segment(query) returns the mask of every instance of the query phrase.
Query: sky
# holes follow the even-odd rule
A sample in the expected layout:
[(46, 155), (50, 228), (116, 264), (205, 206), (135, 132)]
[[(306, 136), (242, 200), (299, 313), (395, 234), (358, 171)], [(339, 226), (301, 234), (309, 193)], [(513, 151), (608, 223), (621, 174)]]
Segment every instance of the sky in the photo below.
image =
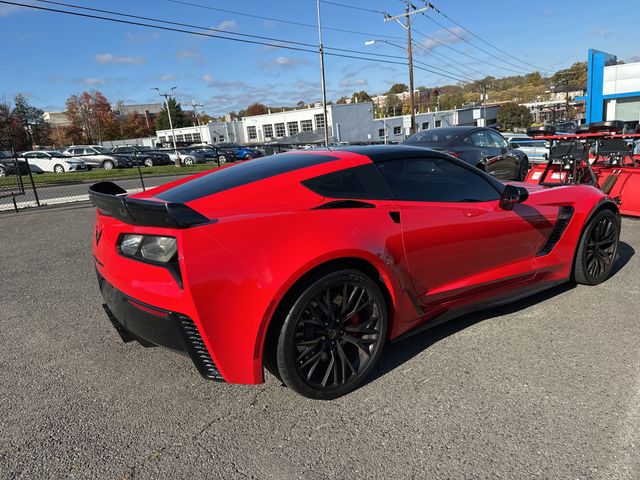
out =
[[(88, 90), (99, 90), (113, 103), (153, 103), (161, 100), (153, 86), (167, 91), (176, 86), (175, 95), (183, 104), (200, 103), (210, 115), (221, 115), (259, 101), (269, 105), (293, 105), (301, 100), (308, 103), (321, 99), (319, 58), (317, 54), (316, 0), (184, 0), (188, 5), (172, 0), (59, 0), (64, 3), (191, 25), (198, 28), (169, 27), (278, 44), (241, 35), (254, 35), (310, 45), (296, 47), (316, 52), (298, 51), (73, 16), (0, 4), (0, 98), (9, 101), (18, 93), (26, 95), (30, 103), (46, 111), (62, 111), (68, 96)], [(550, 72), (586, 60), (588, 48), (604, 50), (625, 61), (640, 61), (640, 43), (637, 39), (638, 0), (607, 2), (588, 0), (551, 1), (467, 0), (439, 0), (432, 2), (447, 18), (434, 10), (413, 17), (413, 41), (421, 45), (413, 50), (417, 66), (435, 71), (415, 70), (415, 86), (434, 86), (457, 83), (461, 76), (467, 79), (528, 73), (538, 67)], [(374, 58), (375, 62), (327, 55), (325, 61), (328, 100), (333, 100), (363, 89), (371, 94), (384, 93), (393, 83), (408, 83), (408, 66), (384, 62), (403, 62), (406, 32), (396, 21), (384, 22), (383, 14), (335, 5), (328, 1), (320, 4), (325, 52)], [(334, 0), (345, 5), (395, 14), (403, 13), (402, 0)], [(31, 0), (12, 0), (50, 8), (81, 11)], [(423, 6), (422, 0), (412, 0), (415, 6)], [(364, 53), (349, 53), (337, 49), (355, 50)], [(364, 45), (368, 40), (378, 40), (374, 45)], [(487, 45), (467, 31), (492, 45)], [(511, 56), (494, 49), (494, 45)]]

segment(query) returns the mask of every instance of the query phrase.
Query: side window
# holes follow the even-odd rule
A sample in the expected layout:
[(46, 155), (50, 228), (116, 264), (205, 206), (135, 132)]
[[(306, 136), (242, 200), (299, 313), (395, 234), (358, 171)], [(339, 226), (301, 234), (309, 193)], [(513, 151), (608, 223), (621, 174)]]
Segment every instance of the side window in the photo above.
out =
[(392, 196), (373, 164), (368, 164), (331, 173), (310, 179), (302, 182), (306, 187), (318, 194), (330, 198), (371, 199), (390, 199)]
[(498, 148), (506, 148), (508, 147), (507, 143), (503, 137), (498, 133), (493, 131), (489, 131), (488, 133), (492, 139), (494, 146)]
[(488, 148), (492, 147), (492, 142), (487, 135), (485, 131), (478, 131), (470, 134), (470, 139), (474, 146), (484, 148)]
[(30, 153), (28, 153), (24, 154), (24, 157), (27, 158), (36, 158), (36, 155), (38, 155), (34, 152)]
[(432, 158), (413, 158), (383, 162), (376, 164), (384, 179), (397, 199), (408, 201), (441, 202), (480, 202), (498, 200), (500, 196), (499, 189), (478, 173), (442, 158), (434, 157)]

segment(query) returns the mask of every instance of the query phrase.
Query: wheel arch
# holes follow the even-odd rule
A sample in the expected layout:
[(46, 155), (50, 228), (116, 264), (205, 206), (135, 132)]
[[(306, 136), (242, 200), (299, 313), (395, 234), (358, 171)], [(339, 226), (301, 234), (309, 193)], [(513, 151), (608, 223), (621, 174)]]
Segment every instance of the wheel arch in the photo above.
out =
[(259, 360), (262, 368), (266, 367), (267, 357), (275, 352), (269, 349), (277, 344), (277, 336), (284, 321), (283, 311), (292, 297), (301, 292), (302, 288), (312, 279), (318, 278), (327, 273), (340, 269), (355, 269), (361, 271), (379, 286), (385, 299), (389, 321), (389, 332), (394, 320), (394, 309), (396, 294), (392, 279), (392, 274), (377, 257), (371, 258), (351, 253), (318, 261), (293, 275), (281, 288), (265, 314), (259, 332), (254, 350), (254, 359)]

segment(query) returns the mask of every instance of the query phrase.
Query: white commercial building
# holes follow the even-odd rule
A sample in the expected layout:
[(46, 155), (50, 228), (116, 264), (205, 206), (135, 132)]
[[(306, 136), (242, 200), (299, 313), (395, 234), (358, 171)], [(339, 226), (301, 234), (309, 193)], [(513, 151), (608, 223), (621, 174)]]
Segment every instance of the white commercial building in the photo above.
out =
[[(254, 144), (321, 144), (324, 140), (324, 118), (322, 106), (317, 105), (293, 110), (268, 113), (225, 122), (212, 122), (207, 125), (175, 129), (176, 142), (180, 144), (230, 142), (249, 145)], [(402, 142), (409, 134), (410, 116), (406, 115), (379, 119), (374, 119), (374, 108), (371, 102), (344, 104), (327, 105), (327, 123), (330, 143), (361, 143)], [(490, 125), (496, 122), (498, 106), (492, 105), (485, 108), (473, 106), (452, 110), (416, 114), (416, 126), (417, 130), (460, 125)], [(171, 130), (162, 130), (157, 132), (158, 142), (167, 145), (171, 144)]]

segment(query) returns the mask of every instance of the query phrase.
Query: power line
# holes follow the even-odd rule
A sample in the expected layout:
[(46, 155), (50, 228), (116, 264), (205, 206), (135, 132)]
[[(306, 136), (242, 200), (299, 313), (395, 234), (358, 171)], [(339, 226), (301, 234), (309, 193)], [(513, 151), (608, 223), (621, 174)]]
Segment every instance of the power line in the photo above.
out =
[(438, 44), (439, 45), (471, 59), (478, 62), (495, 67), (502, 70), (513, 72), (519, 74), (523, 73), (519, 70), (515, 70), (496, 64), (490, 62), (471, 55), (463, 51), (457, 49), (447, 44), (425, 34), (419, 31), (418, 32), (414, 27), (413, 31), (419, 35)]
[(345, 8), (351, 9), (384, 15), (386, 12), (378, 10), (375, 10), (367, 8), (356, 6), (344, 4), (337, 2), (326, 0), (321, 0), (321, 3), (337, 6)]
[[(50, 4), (106, 14), (119, 16), (141, 20), (151, 21), (157, 23), (172, 25), (203, 30), (244, 37), (277, 42), (312, 48), (317, 48), (316, 44), (281, 39), (250, 34), (234, 32), (196, 25), (170, 21), (154, 18), (122, 13), (109, 10), (99, 9), (83, 6), (50, 0), (34, 0), (41, 3)], [(376, 54), (364, 51), (331, 47), (324, 47), (327, 49), (344, 52), (364, 55), (385, 57), (397, 59), (403, 59), (404, 57), (396, 55)]]
[[(316, 54), (318, 51), (296, 46), (283, 45), (257, 40), (230, 37), (222, 35), (195, 31), (178, 28), (150, 24), (137, 21), (106, 17), (87, 13), (76, 12), (54, 8), (16, 2), (4, 0), (0, 0), (0, 4), (12, 5), (36, 10), (62, 14), (83, 18), (87, 18), (121, 24), (129, 25), (179, 33), (183, 33), (210, 38), (214, 38), (233, 41), (243, 43), (267, 46), (289, 50)], [(394, 65), (407, 65), (407, 61), (399, 61), (371, 58), (343, 53), (325, 52), (325, 54), (334, 57), (369, 61)], [(467, 83), (444, 72), (436, 71), (423, 67), (418, 69), (465, 83)], [(45, 2), (48, 0), (36, 0)]]
[[(414, 42), (413, 44), (414, 48), (425, 53), (433, 56), (440, 60), (442, 64), (458, 72), (463, 75), (469, 75), (469, 71), (483, 76), (487, 76), (483, 73), (466, 66), (461, 62), (451, 59), (439, 53), (434, 50), (428, 48), (419, 43)], [(467, 71), (463, 70), (463, 69), (450, 64), (448, 61), (454, 62), (464, 67)]]
[(436, 20), (430, 16), (424, 15), (427, 19), (449, 32), (457, 38), (466, 43), (499, 61), (512, 66), (520, 70), (521, 71), (529, 73), (528, 70), (510, 61), (503, 59), (492, 53), (473, 43), (453, 30), (444, 25)]
[[(294, 25), (309, 28), (317, 29), (317, 25), (289, 20), (239, 12), (220, 8), (182, 0), (165, 0), (169, 2), (214, 11), (263, 20)], [(370, 37), (375, 35), (376, 36), (391, 39), (402, 39), (402, 37), (382, 35), (375, 33), (350, 30), (323, 26), (323, 30), (333, 31), (350, 34)]]
[(430, 7), (445, 18), (471, 35), (482, 42), (507, 56), (516, 60), (521, 63), (542, 71), (549, 72), (549, 70), (543, 68), (529, 63), (518, 58), (511, 54), (488, 42), (453, 19), (440, 10), (432, 4), (430, 4)]

